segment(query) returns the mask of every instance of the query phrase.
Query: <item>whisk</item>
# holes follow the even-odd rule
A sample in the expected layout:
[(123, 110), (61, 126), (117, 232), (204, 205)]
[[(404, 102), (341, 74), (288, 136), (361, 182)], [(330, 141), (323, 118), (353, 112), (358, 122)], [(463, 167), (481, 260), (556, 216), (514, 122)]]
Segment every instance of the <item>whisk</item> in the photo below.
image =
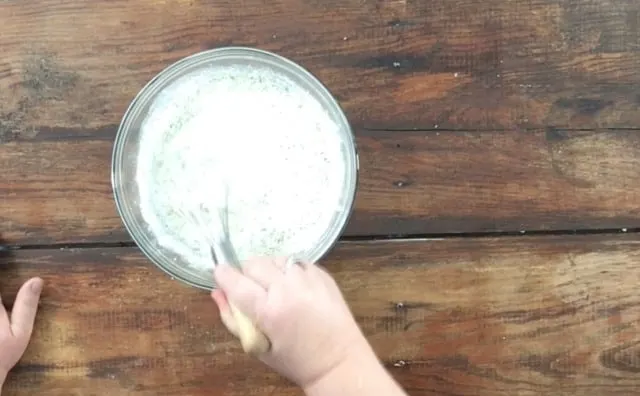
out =
[[(208, 208), (201, 204), (192, 210), (181, 210), (182, 214), (199, 227), (203, 234), (203, 238), (209, 245), (212, 259), (214, 266), (221, 265), (230, 265), (240, 269), (240, 263), (230, 238), (229, 232), (228, 209), (228, 191), (224, 187), (224, 197), (223, 201), (217, 201), (212, 213)], [(269, 340), (244, 313), (229, 301), (229, 307), (236, 325), (236, 334), (240, 340), (244, 351), (249, 354), (259, 355), (268, 351), (272, 345)], [(208, 224), (206, 220), (211, 220)]]

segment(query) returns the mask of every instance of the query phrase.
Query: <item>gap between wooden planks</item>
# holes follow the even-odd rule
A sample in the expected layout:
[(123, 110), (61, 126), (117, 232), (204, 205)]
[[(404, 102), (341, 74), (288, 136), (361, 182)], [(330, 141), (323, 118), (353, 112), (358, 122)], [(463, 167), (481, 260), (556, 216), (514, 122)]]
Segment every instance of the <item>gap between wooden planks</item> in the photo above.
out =
[[(640, 190), (634, 187), (640, 184), (640, 132), (633, 130), (568, 131), (548, 128), (523, 131), (388, 131), (356, 130), (360, 159), (360, 181), (354, 213), (346, 231), (347, 236), (380, 236), (546, 230), (583, 230), (637, 228), (640, 224)], [(0, 166), (4, 175), (0, 185), (0, 243), (23, 245), (59, 243), (126, 242), (130, 240), (116, 212), (110, 181), (112, 139), (115, 134), (115, 127), (105, 130), (88, 131), (89, 137), (76, 136), (70, 130), (66, 136), (60, 131), (46, 131), (31, 140), (0, 144)]]
[[(637, 358), (640, 329), (640, 295), (637, 290), (640, 279), (640, 234), (621, 236), (610, 235), (428, 240), (357, 243), (341, 243), (323, 264), (337, 279), (362, 328), (385, 364), (411, 395), (511, 395), (515, 394), (614, 395), (638, 394), (640, 387)], [(8, 381), (6, 395), (184, 395), (298, 395), (298, 390), (256, 362), (244, 356), (236, 341), (223, 329), (207, 294), (169, 279), (132, 248), (102, 249), (16, 251), (3, 259), (1, 286), (4, 302), (12, 301), (19, 284), (30, 276), (40, 275), (47, 281), (34, 337), (25, 357)]]

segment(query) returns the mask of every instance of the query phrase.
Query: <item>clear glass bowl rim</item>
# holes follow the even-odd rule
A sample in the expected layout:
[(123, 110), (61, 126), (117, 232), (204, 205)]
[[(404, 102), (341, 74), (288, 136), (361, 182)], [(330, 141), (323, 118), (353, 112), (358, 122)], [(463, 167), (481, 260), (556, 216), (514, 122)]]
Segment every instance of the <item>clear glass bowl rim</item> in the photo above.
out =
[(204, 284), (185, 277), (169, 262), (164, 262), (153, 253), (145, 231), (134, 220), (127, 207), (118, 186), (122, 176), (121, 168), (125, 165), (123, 159), (124, 145), (132, 131), (131, 124), (142, 107), (154, 99), (155, 95), (169, 82), (178, 77), (186, 70), (199, 67), (198, 65), (229, 57), (239, 60), (250, 57), (254, 60), (275, 64), (300, 78), (314, 89), (311, 94), (322, 98), (330, 106), (326, 110), (337, 116), (341, 127), (348, 137), (345, 142), (348, 146), (347, 181), (347, 188), (343, 196), (345, 203), (344, 210), (333, 228), (328, 230), (310, 261), (317, 263), (336, 245), (348, 224), (354, 208), (359, 176), (359, 164), (358, 151), (353, 130), (341, 106), (325, 85), (314, 75), (305, 68), (289, 59), (269, 51), (250, 47), (228, 46), (199, 52), (181, 59), (168, 66), (148, 82), (137, 94), (125, 112), (117, 131), (112, 154), (111, 183), (117, 210), (126, 230), (143, 253), (151, 262), (168, 275), (188, 285), (205, 290), (216, 288), (215, 283)]

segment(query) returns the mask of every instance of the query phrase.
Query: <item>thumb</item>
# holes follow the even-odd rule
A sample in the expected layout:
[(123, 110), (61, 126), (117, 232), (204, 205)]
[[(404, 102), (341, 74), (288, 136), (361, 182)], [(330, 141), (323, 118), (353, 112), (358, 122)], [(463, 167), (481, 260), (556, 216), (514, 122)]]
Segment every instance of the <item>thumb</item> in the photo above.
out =
[(228, 265), (220, 265), (216, 267), (214, 274), (215, 280), (226, 296), (226, 300), (230, 302), (251, 319), (255, 321), (258, 317), (258, 308), (262, 302), (266, 300), (266, 290), (235, 268)]
[(11, 329), (14, 336), (28, 340), (31, 336), (40, 297), (44, 282), (39, 278), (32, 278), (21, 287), (17, 295), (11, 314)]

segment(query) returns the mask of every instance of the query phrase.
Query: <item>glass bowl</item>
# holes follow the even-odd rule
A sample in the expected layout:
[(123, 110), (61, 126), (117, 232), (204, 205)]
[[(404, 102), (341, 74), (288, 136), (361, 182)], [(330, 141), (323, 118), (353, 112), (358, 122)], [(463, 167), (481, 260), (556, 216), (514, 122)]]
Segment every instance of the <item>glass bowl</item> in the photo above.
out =
[(334, 246), (346, 226), (354, 205), (358, 175), (358, 157), (354, 136), (344, 112), (325, 86), (309, 72), (295, 63), (278, 55), (266, 51), (244, 47), (226, 47), (198, 53), (183, 59), (171, 65), (156, 76), (139, 92), (127, 110), (122, 120), (115, 140), (112, 159), (112, 184), (117, 209), (129, 234), (145, 255), (161, 269), (174, 278), (195, 287), (210, 290), (216, 287), (211, 271), (204, 271), (191, 267), (180, 254), (161, 245), (143, 217), (139, 204), (140, 198), (136, 177), (141, 130), (147, 116), (159, 94), (177, 80), (183, 77), (207, 68), (234, 65), (265, 67), (290, 79), (314, 98), (324, 109), (339, 128), (342, 155), (345, 169), (343, 192), (330, 225), (311, 250), (300, 258), (316, 263)]

